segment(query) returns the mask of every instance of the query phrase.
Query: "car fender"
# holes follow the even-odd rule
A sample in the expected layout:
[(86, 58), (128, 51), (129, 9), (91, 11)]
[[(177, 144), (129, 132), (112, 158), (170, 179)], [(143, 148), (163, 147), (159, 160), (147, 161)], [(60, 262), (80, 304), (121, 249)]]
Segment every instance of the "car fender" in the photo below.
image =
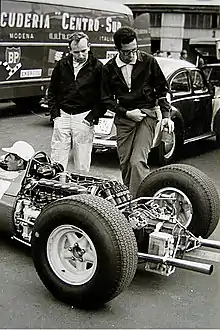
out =
[[(156, 125), (155, 131), (155, 135), (153, 141), (152, 148), (154, 148), (156, 147), (160, 144), (161, 140), (161, 136), (162, 136), (161, 132), (162, 116), (158, 121)], [(174, 122), (175, 121), (179, 120), (178, 121), (180, 124), (181, 129), (182, 127), (182, 133), (184, 130), (184, 121), (182, 115), (178, 109), (171, 105), (172, 109), (171, 114), (171, 118)]]
[(218, 96), (214, 98), (213, 98), (212, 102), (212, 106), (213, 112), (211, 126), (211, 130), (214, 131), (214, 127), (217, 116), (219, 116), (220, 114), (219, 115), (220, 109), (220, 95)]

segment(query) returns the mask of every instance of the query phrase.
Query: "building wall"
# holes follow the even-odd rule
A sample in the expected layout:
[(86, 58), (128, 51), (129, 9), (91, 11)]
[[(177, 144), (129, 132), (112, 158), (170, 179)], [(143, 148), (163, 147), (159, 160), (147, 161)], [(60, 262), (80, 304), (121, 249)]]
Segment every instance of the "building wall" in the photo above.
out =
[(168, 51), (172, 52), (173, 57), (179, 57), (179, 53), (183, 48), (184, 44), (184, 40), (188, 40), (194, 38), (205, 38), (210, 39), (208, 38), (220, 39), (220, 27), (212, 28), (213, 27), (207, 28), (199, 28), (199, 26), (196, 28), (189, 28), (185, 27), (185, 13), (179, 14), (181, 13), (161, 13), (161, 27), (155, 27), (151, 26), (151, 33), (152, 39), (160, 39), (160, 50), (164, 52)]
[(161, 19), (160, 38), (161, 41), (160, 46), (160, 50), (163, 51), (170, 51), (173, 57), (179, 57), (179, 52), (181, 51), (182, 47), (182, 41), (184, 37), (184, 21), (185, 17), (184, 14), (178, 13), (173, 14), (171, 13), (162, 13)]
[(171, 51), (173, 57), (179, 57), (181, 50), (189, 45), (189, 39), (194, 38), (209, 38), (220, 39), (220, 0), (213, 0), (212, 4), (207, 0), (178, 0), (176, 1), (172, 0), (168, 1), (164, 0), (116, 0), (123, 3), (131, 8), (135, 16), (139, 15), (146, 12), (150, 13), (151, 19), (152, 52), (156, 51), (155, 47), (159, 47), (161, 51), (165, 52), (167, 51)]

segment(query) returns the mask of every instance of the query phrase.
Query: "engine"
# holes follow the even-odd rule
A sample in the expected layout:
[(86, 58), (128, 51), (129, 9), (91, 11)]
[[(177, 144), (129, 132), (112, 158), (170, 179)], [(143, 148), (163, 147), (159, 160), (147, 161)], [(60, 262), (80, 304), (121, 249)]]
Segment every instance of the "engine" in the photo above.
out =
[(32, 229), (35, 221), (45, 206), (58, 199), (69, 196), (77, 194), (88, 193), (88, 189), (70, 180), (68, 181), (65, 173), (61, 173), (54, 179), (50, 179), (42, 178), (38, 180), (38, 178), (33, 178), (33, 177), (26, 179), (18, 196), (15, 203), (14, 220), (15, 227), (17, 232), (21, 239), (30, 242)]
[[(125, 207), (122, 210), (132, 227), (136, 236), (138, 247), (138, 252), (149, 255), (149, 259), (145, 264), (145, 270), (167, 276), (171, 275), (175, 270), (175, 266), (166, 263), (166, 260), (173, 258), (177, 258), (182, 259), (186, 249), (193, 245), (196, 247), (197, 243), (197, 239), (179, 222), (174, 204), (172, 198), (164, 199), (163, 204), (156, 198), (152, 197), (143, 197), (138, 200), (134, 200)], [(161, 259), (161, 263), (157, 261)], [(150, 256), (152, 256), (152, 261), (150, 257)]]
[(58, 199), (78, 194), (91, 194), (99, 196), (107, 200), (116, 206), (122, 205), (133, 199), (126, 186), (116, 181), (103, 180), (90, 176), (88, 176), (63, 172), (58, 173), (54, 172), (54, 166), (50, 165), (45, 165), (38, 168), (32, 176), (27, 178), (26, 179), (18, 196), (15, 203), (14, 222), (17, 233), (20, 237), (20, 238), (30, 244), (32, 230), (35, 221), (45, 206)]
[[(98, 196), (109, 201), (122, 212), (133, 229), (136, 237), (140, 253), (146, 253), (152, 257), (148, 260), (145, 265), (146, 270), (168, 276), (175, 271), (175, 267), (165, 262), (170, 258), (182, 258), (187, 246), (192, 243), (195, 245), (197, 242), (190, 232), (179, 222), (173, 198), (168, 196), (161, 196), (164, 198), (146, 197), (134, 199), (126, 186), (117, 181), (113, 181), (106, 179), (101, 179), (96, 177), (64, 172), (52, 164), (46, 164), (48, 165), (38, 166), (31, 176), (27, 176), (22, 184), (21, 190), (15, 202), (14, 221), (18, 238), (27, 244), (30, 244), (32, 229), (36, 220), (43, 209), (49, 204), (61, 198), (79, 194), (90, 194)], [(162, 262), (154, 259), (154, 257), (161, 258)]]

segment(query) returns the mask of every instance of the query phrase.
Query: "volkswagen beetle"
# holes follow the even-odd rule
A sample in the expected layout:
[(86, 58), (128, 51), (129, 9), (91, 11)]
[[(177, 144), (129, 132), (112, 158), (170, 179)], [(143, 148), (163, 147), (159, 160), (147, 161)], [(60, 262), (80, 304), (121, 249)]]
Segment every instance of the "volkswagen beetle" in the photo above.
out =
[[(187, 61), (162, 57), (156, 57), (157, 60), (167, 80), (171, 92), (167, 95), (172, 107), (171, 117), (176, 125), (170, 141), (163, 141), (161, 138), (161, 121), (158, 121), (153, 142), (152, 153), (157, 163), (161, 165), (166, 165), (172, 162), (181, 151), (183, 144), (187, 144), (194, 141), (205, 139), (215, 136), (218, 145), (220, 141), (220, 107), (219, 84), (219, 71), (220, 65), (219, 63), (207, 65), (201, 70), (191, 63)], [(95, 151), (100, 151), (116, 149), (116, 128), (114, 124), (114, 113), (107, 111), (105, 118), (101, 118), (99, 124), (95, 128), (95, 136), (93, 144)]]

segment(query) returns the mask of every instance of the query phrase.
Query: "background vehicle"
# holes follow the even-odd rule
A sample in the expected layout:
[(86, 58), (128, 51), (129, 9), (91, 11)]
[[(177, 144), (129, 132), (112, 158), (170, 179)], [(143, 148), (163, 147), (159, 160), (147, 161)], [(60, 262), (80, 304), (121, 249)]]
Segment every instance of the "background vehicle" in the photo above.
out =
[[(60, 59), (63, 53), (67, 51), (67, 40), (69, 35), (75, 31), (83, 31), (89, 35), (94, 52), (100, 58), (110, 58), (115, 52), (112, 37), (114, 32), (122, 25), (133, 25), (133, 20), (132, 11), (127, 7), (121, 4), (102, 0), (89, 0), (84, 3), (79, 0), (53, 0), (49, 0), (45, 2), (40, 0), (1, 0), (0, 27), (0, 100), (12, 100), (18, 105), (37, 103), (44, 94), (54, 67), (56, 61)], [(150, 44), (149, 24), (146, 19), (147, 15), (144, 15), (135, 21), (141, 45), (145, 49), (150, 49)]]
[[(219, 65), (212, 65), (209, 70), (208, 66), (204, 67), (205, 74), (192, 63), (185, 61), (160, 57), (156, 57), (157, 60), (167, 80), (170, 88), (171, 94), (168, 96), (172, 106), (172, 118), (175, 124), (175, 128), (171, 142), (161, 142), (160, 123), (158, 123), (152, 151), (157, 159), (157, 163), (164, 165), (170, 163), (175, 157), (181, 149), (182, 145), (194, 141), (208, 138), (215, 135), (218, 142), (219, 141), (220, 131), (220, 109), (219, 98), (213, 99), (213, 86), (216, 86), (216, 78), (214, 75), (215, 71), (217, 75)], [(101, 150), (111, 148), (116, 148), (116, 131), (111, 118), (102, 119), (99, 126), (96, 130), (96, 134), (94, 140), (94, 150)], [(108, 116), (114, 116), (109, 113)]]
[(203, 246), (220, 249), (220, 242), (207, 239), (213, 232), (218, 224), (220, 213), (220, 202), (217, 190), (211, 180), (199, 170), (189, 165), (178, 164), (166, 166), (151, 172), (141, 183), (134, 199), (125, 186), (116, 181), (81, 174), (64, 172), (60, 164), (51, 164), (50, 160), (44, 152), (37, 152), (28, 163), (26, 170), (16, 181), (1, 180), (0, 191), (0, 230), (9, 233), (13, 239), (31, 247), (32, 256), (36, 270), (43, 283), (55, 297), (69, 304), (83, 308), (93, 308), (101, 305), (117, 296), (130, 284), (136, 271), (138, 262), (144, 263), (146, 271), (168, 276), (178, 267), (210, 275), (214, 265), (187, 260), (196, 256), (197, 250)]
[(196, 54), (197, 58), (196, 63), (198, 63), (198, 58), (203, 58), (204, 62), (207, 64), (216, 63), (220, 62), (220, 40), (219, 40), (215, 38), (191, 38), (189, 42), (189, 47), (192, 52)]

